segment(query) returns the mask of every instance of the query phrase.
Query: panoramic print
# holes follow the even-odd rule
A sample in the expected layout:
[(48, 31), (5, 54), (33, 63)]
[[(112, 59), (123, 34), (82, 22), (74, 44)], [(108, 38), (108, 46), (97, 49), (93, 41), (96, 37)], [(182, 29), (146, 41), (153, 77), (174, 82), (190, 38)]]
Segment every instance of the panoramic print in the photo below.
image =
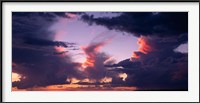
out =
[(188, 12), (12, 12), (12, 82), (12, 91), (188, 91)]

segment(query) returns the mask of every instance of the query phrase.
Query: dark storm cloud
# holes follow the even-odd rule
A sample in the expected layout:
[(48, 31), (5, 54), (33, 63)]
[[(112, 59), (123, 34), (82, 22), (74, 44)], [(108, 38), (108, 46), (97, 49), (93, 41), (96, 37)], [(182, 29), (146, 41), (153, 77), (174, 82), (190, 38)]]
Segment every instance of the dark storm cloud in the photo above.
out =
[[(112, 84), (118, 84), (130, 86), (136, 86), (142, 90), (147, 89), (183, 89), (187, 89), (188, 83), (188, 55), (174, 51), (179, 45), (188, 42), (188, 14), (183, 12), (178, 12), (170, 13), (166, 12), (160, 13), (142, 12), (144, 13), (136, 12), (127, 12), (123, 13), (119, 16), (113, 17), (107, 17), (95, 18), (84, 13), (80, 13), (84, 21), (90, 24), (94, 24), (101, 25), (114, 30), (131, 33), (132, 35), (140, 37), (144, 36), (146, 42), (151, 48), (147, 54), (140, 51), (135, 51), (135, 54), (139, 56), (139, 59), (135, 58), (131, 62), (129, 58), (118, 63), (111, 62), (104, 66), (104, 63), (110, 56), (102, 52), (98, 51), (100, 47), (105, 44), (99, 43), (89, 45), (83, 49), (86, 55), (88, 60), (92, 60), (93, 66), (87, 66), (85, 73), (79, 71), (81, 64), (72, 62), (70, 55), (64, 55), (64, 57), (60, 57), (60, 54), (64, 54), (65, 51), (61, 52), (55, 52), (54, 46), (58, 46), (67, 47), (66, 43), (58, 41), (53, 41), (54, 33), (47, 30), (57, 19), (59, 17), (69, 18), (63, 12), (49, 13), (39, 12), (35, 13), (21, 12), (13, 12), (12, 25), (12, 39), (13, 49), (12, 47), (13, 63), (17, 64), (13, 66), (13, 72), (19, 73), (22, 76), (21, 81), (13, 82), (13, 87), (24, 88), (29, 88), (37, 86), (45, 86), (57, 84), (68, 84), (67, 77), (72, 78), (83, 79), (87, 78), (91, 79), (100, 80), (106, 76), (112, 77)], [(127, 73), (128, 77), (125, 82), (120, 79), (117, 74), (123, 72)], [(52, 55), (43, 56), (49, 52), (56, 54)], [(113, 69), (108, 70), (108, 67)], [(78, 12), (73, 14), (79, 14)]]
[[(13, 48), (13, 62), (18, 65), (12, 68), (13, 72), (17, 73), (21, 75), (22, 75), (21, 81), (13, 82), (13, 87), (17, 87), (20, 89), (24, 89), (33, 87), (38, 86), (46, 86), (55, 84), (67, 84), (70, 83), (66, 81), (68, 77), (73, 77), (80, 78), (84, 77), (80, 72), (78, 69), (80, 66), (80, 64), (78, 63), (71, 62), (71, 59), (67, 56), (61, 58), (58, 56), (51, 55), (45, 56), (46, 52), (43, 52), (26, 49)], [(57, 55), (59, 54), (54, 54)]]
[(182, 89), (187, 90), (188, 86), (188, 55), (179, 52), (175, 52), (174, 49), (175, 49), (182, 44), (187, 43), (188, 39), (188, 12), (153, 12), (155, 13), (149, 12), (125, 12), (120, 15), (112, 18), (104, 17), (94, 18), (94, 15), (90, 15), (84, 14), (81, 19), (86, 22), (90, 25), (96, 24), (97, 25), (101, 25), (106, 27), (111, 30), (115, 30), (123, 32), (127, 32), (142, 39), (143, 40), (138, 41), (140, 46), (139, 51), (134, 51), (134, 55), (138, 58), (127, 59), (120, 62), (116, 64), (109, 65), (105, 65), (105, 67), (114, 68), (108, 71), (124, 72), (129, 74), (126, 81), (126, 85), (136, 86), (141, 89), (146, 89), (155, 90), (153, 89), (162, 90), (177, 90)]
[(35, 87), (52, 85), (61, 84), (66, 84), (71, 83), (66, 79), (73, 78), (82, 80), (86, 78), (93, 79), (98, 81), (105, 77), (106, 73), (106, 69), (103, 65), (104, 61), (110, 57), (104, 53), (100, 53), (96, 51), (96, 46), (97, 48), (101, 45), (92, 45), (88, 46), (85, 50), (90, 56), (95, 55), (93, 59), (94, 61), (94, 67), (87, 67), (86, 73), (78, 69), (82, 68), (80, 63), (74, 63), (70, 57), (72, 56), (65, 53), (68, 51), (55, 52), (55, 46), (59, 46), (68, 48), (71, 50), (78, 50), (79, 48), (70, 48), (75, 46), (75, 43), (64, 42), (58, 41), (54, 41), (54, 33), (47, 30), (57, 19), (57, 17), (65, 17), (63, 13), (59, 14), (60, 13), (15, 13), (14, 11), (12, 21), (12, 38), (13, 36), (12, 45), (13, 43), (12, 52), (12, 62), (17, 65), (12, 67), (13, 72), (17, 73), (21, 75), (20, 81), (13, 82), (13, 87), (17, 87), (19, 89), (25, 89)]
[[(58, 17), (64, 17), (64, 13), (53, 13), (33, 12), (13, 12), (12, 15), (12, 60), (13, 64), (17, 64), (12, 67), (13, 72), (17, 73), (21, 75), (21, 81), (19, 81), (13, 82), (13, 87), (18, 87), (16, 88), (23, 89), (30, 88), (40, 86), (46, 86), (56, 84), (66, 84), (70, 83), (65, 80), (69, 77), (74, 76), (77, 78), (82, 78), (83, 76), (78, 69), (79, 66), (80, 68), (80, 64), (72, 62), (70, 55), (65, 55), (61, 57), (58, 54), (55, 50), (54, 46), (60, 46), (65, 47), (70, 46), (75, 44), (73, 43), (69, 43), (57, 41), (53, 41), (54, 37), (54, 33), (50, 31), (48, 31), (48, 28), (55, 22), (56, 22)], [(50, 53), (55, 53), (55, 55), (45, 55), (48, 54)]]
[(73, 43), (59, 41), (54, 41), (42, 39), (34, 38), (29, 38), (27, 37), (23, 39), (25, 40), (24, 43), (32, 45), (43, 46), (54, 46), (67, 48), (71, 47), (75, 47), (73, 46), (77, 44)]
[[(46, 17), (41, 15), (40, 13), (36, 12), (13, 12), (12, 15), (12, 33), (13, 33), (12, 37), (14, 38), (13, 42), (19, 42), (18, 38), (19, 39), (23, 39), (25, 37), (30, 37), (46, 39), (51, 40), (53, 39), (53, 33), (46, 30), (47, 28), (53, 24), (56, 20), (56, 18), (54, 17)], [(50, 18), (52, 19), (50, 22), (48, 18)]]
[[(112, 67), (114, 68), (110, 71), (124, 72), (128, 74), (128, 77), (126, 81), (126, 85), (129, 85), (136, 86), (141, 90), (171, 90), (187, 90), (188, 86), (188, 55), (179, 52), (175, 52), (174, 49), (181, 43), (177, 43), (183, 39), (175, 40), (171, 40), (173, 39), (167, 40), (163, 40), (163, 38), (145, 38), (146, 41), (151, 48), (154, 48), (154, 50), (149, 52), (146, 54), (140, 51), (136, 51), (135, 53), (140, 57), (138, 58), (133, 58), (132, 60), (128, 59), (122, 61), (116, 64), (110, 65), (105, 65), (108, 67)], [(122, 70), (121, 68), (117, 67), (122, 67)]]
[[(129, 74), (124, 84), (125, 85), (130, 86), (134, 86), (138, 87), (139, 90), (187, 90), (188, 88), (188, 64), (187, 60), (183, 61), (179, 60), (188, 56), (186, 55), (182, 55), (182, 58), (178, 58), (172, 57), (167, 58), (161, 61), (158, 60), (162, 60), (159, 58), (153, 59), (154, 56), (149, 56), (151, 60), (148, 60), (140, 61), (140, 63), (136, 62), (126, 61), (121, 61), (124, 62), (129, 62), (129, 65), (119, 65), (123, 67), (123, 69), (119, 68), (115, 68), (109, 71), (122, 72)], [(146, 62), (145, 64), (141, 64), (144, 62)]]
[(176, 36), (183, 33), (187, 33), (188, 31), (188, 13), (186, 12), (161, 12), (157, 13), (147, 12), (124, 12), (119, 16), (110, 18), (106, 17), (96, 18), (95, 19), (93, 15), (86, 15), (86, 14), (82, 16), (82, 20), (92, 25), (93, 23), (107, 27), (108, 29), (112, 29), (122, 31), (128, 32), (136, 36), (145, 35), (154, 35), (163, 37), (168, 36)]
[(13, 12), (13, 14), (12, 12), (13, 16), (28, 17), (31, 18), (32, 16), (36, 17), (35, 16), (41, 17), (49, 21), (55, 21), (55, 18), (58, 17), (67, 17), (65, 14), (65, 12)]
[(14, 49), (13, 58), (13, 60), (16, 65), (17, 66), (13, 66), (13, 72), (15, 72), (21, 75), (22, 75), (21, 81), (13, 82), (13, 86), (15, 87), (15, 86), (19, 88), (20, 89), (29, 88), (37, 86), (46, 86), (55, 84), (65, 84), (70, 83), (66, 81), (67, 77), (72, 76), (81, 77), (81, 73), (79, 73), (78, 68), (80, 65), (79, 63), (75, 63), (71, 62), (70, 58), (66, 56), (64, 59), (59, 58), (61, 57), (51, 55), (49, 56), (42, 56), (46, 53), (37, 51), (25, 49), (12, 48)]
[(63, 51), (61, 52), (55, 52), (52, 54), (56, 55), (59, 55), (67, 53), (69, 51)]

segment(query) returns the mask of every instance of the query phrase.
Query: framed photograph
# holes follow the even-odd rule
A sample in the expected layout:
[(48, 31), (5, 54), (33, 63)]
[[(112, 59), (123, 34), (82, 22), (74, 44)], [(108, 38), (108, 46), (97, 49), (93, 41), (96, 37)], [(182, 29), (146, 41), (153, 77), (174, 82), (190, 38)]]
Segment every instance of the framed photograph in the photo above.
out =
[(148, 1), (127, 1), (119, 2), (97, 1), (99, 2), (89, 1), (85, 2), (81, 1), (64, 1), (50, 2), (44, 1), (40, 2), (36, 0), (31, 2), (25, 1), (1, 1), (1, 59), (1, 102), (199, 102), (199, 1), (178, 1), (174, 2)]

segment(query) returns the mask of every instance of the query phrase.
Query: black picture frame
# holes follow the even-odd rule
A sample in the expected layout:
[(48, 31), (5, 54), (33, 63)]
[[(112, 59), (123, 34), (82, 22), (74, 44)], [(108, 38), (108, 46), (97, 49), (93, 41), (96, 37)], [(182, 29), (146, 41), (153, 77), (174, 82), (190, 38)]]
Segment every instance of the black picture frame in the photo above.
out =
[[(3, 10), (3, 3), (10, 2), (30, 2), (28, 3), (33, 2), (181, 2), (179, 3), (184, 2), (199, 2), (199, 0), (1, 0), (1, 8), (0, 17), (1, 17), (4, 15), (2, 14)], [(0, 32), (1, 30), (0, 43), (0, 51), (1, 55), (0, 53), (1, 60), (0, 58), (1, 65), (0, 63), (1, 71), (0, 69), (1, 78), (0, 85), (1, 83), (0, 87), (0, 91), (1, 93), (0, 102), (3, 102), (3, 81), (2, 83), (3, 79), (3, 39), (2, 41), (3, 36), (2, 34), (3, 28), (2, 17), (1, 20), (1, 25)]]

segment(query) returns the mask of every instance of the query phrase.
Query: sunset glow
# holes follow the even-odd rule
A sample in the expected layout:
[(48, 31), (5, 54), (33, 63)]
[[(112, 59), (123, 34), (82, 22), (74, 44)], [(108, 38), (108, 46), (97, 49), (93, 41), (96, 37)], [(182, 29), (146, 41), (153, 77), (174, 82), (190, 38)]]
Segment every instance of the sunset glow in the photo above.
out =
[(21, 77), (22, 76), (16, 73), (12, 73), (12, 82), (19, 81), (20, 81)]
[(145, 39), (145, 37), (140, 37), (139, 39), (138, 37), (138, 42), (136, 42), (140, 45), (139, 50), (141, 52), (145, 54), (147, 54), (147, 53), (152, 51), (152, 48), (151, 47)]
[(124, 91), (147, 90), (187, 91), (188, 89), (188, 12), (115, 12), (61, 12), (12, 12), (12, 90), (15, 91)]
[(126, 81), (126, 78), (129, 76), (125, 73), (120, 73), (119, 75), (120, 79), (121, 77), (123, 81)]
[[(146, 41), (146, 37), (142, 36), (143, 37), (138, 38), (137, 44), (139, 45), (138, 51), (136, 52), (142, 52), (140, 53), (146, 54), (152, 51), (152, 49), (150, 45), (149, 46), (147, 39)], [(135, 57), (135, 59), (139, 59), (141, 57), (135, 52), (137, 51), (134, 51), (130, 60), (133, 60)]]

